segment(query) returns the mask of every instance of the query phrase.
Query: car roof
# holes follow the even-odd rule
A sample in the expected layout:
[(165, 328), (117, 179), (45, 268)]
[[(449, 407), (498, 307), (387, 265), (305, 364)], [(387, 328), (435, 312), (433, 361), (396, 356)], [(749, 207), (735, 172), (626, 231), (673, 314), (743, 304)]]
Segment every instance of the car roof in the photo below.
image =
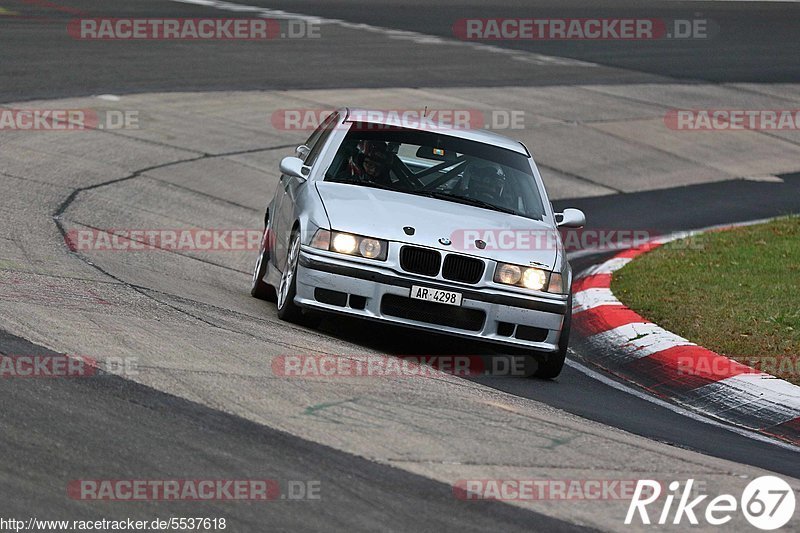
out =
[[(395, 112), (390, 112), (386, 110), (357, 108), (344, 108), (339, 111), (344, 115), (344, 122), (361, 122), (378, 124), (422, 131), (433, 131), (421, 125), (417, 127), (401, 119), (399, 110)], [(530, 158), (530, 154), (525, 146), (520, 142), (484, 129), (456, 128), (450, 129), (444, 128), (436, 131), (446, 135), (483, 143), (507, 149), (522, 154)]]

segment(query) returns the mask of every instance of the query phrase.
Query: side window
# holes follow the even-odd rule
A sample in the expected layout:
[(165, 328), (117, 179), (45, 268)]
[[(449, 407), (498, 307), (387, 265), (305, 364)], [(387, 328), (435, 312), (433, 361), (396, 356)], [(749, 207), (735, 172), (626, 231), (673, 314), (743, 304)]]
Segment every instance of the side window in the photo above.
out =
[[(309, 147), (309, 151), (314, 148), (315, 145), (324, 130), (324, 128), (327, 123), (327, 119), (315, 129), (307, 140), (303, 144)], [(309, 156), (306, 153), (305, 160)]]
[(313, 165), (317, 157), (321, 151), (327, 139), (337, 123), (339, 119), (339, 113), (334, 113), (328, 117), (312, 135), (307, 142), (307, 146), (311, 149), (304, 161), (305, 165), (309, 166)]

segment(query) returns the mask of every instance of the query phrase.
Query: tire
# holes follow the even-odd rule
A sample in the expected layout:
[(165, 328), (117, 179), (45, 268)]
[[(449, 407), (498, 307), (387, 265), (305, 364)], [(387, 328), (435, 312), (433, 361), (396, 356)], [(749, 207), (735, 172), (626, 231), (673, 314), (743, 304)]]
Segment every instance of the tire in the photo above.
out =
[(259, 253), (254, 269), (251, 286), (251, 296), (263, 300), (277, 302), (277, 296), (275, 288), (263, 281), (267, 268), (270, 257), (269, 246), (269, 229), (266, 228), (262, 237)]
[(564, 318), (564, 321), (558, 345), (559, 348), (557, 352), (548, 354), (538, 361), (538, 365), (536, 370), (532, 376), (544, 379), (555, 379), (561, 372), (565, 363), (568, 347), (571, 327), (572, 309), (572, 296), (570, 293), (567, 303), (567, 311)]
[(300, 248), (300, 232), (295, 228), (290, 237), (290, 243), (286, 265), (282, 274), (280, 283), (277, 293), (277, 311), (278, 317), (282, 320), (310, 327), (316, 327), (319, 323), (322, 317), (314, 313), (306, 312), (294, 303), (294, 299), (296, 295), (296, 282)]

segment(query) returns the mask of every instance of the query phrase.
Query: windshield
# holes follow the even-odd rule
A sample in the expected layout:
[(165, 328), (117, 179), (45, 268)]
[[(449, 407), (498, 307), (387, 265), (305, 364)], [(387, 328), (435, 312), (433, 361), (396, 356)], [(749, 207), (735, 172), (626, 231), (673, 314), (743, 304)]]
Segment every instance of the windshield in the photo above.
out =
[(344, 139), (325, 175), (324, 180), (392, 190), (408, 194), (432, 197), (540, 220), (544, 213), (543, 204), (527, 157), (509, 150), (434, 132), (428, 132), (376, 126), (370, 124), (362, 127), (354, 126)]

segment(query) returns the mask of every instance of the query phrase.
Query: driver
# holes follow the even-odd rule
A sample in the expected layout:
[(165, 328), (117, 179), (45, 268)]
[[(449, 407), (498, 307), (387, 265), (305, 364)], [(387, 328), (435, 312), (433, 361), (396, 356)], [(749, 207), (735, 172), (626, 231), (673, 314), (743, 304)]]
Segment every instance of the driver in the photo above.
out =
[(386, 185), (391, 185), (391, 181), (389, 175), (390, 164), (392, 155), (385, 142), (366, 141), (364, 145), (362, 164), (363, 172), (363, 177), (367, 180)]
[(501, 167), (497, 164), (483, 161), (473, 161), (465, 169), (464, 174), (467, 184), (465, 192), (465, 196), (493, 204), (498, 205), (501, 200), (506, 181), (504, 173)]
[(355, 155), (351, 156), (347, 165), (343, 170), (340, 177), (355, 178), (366, 181), (370, 181), (384, 185), (391, 185), (392, 183), (389, 175), (389, 171), (391, 164), (392, 153), (384, 142), (378, 141), (363, 141), (358, 144), (358, 151)]

